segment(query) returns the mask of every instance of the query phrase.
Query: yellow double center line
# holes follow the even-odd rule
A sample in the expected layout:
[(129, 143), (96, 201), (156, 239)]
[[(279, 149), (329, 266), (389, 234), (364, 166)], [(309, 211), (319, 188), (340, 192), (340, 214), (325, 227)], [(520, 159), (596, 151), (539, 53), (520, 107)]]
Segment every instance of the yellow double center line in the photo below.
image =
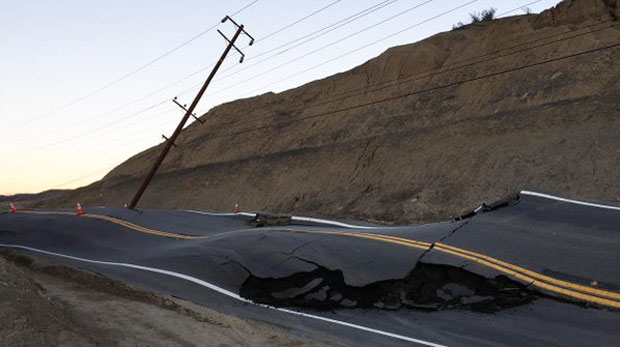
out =
[(482, 265), (499, 271), (544, 290), (559, 294), (576, 299), (609, 307), (620, 308), (620, 294), (564, 281), (547, 276), (488, 256), (441, 243), (432, 243), (417, 241), (399, 237), (377, 234), (324, 231), (310, 231), (296, 230), (296, 232), (313, 233), (345, 236), (361, 238), (402, 245), (403, 246), (425, 250), (431, 249), (454, 256), (470, 260)]
[[(85, 213), (81, 217), (103, 220), (114, 223), (139, 232), (155, 235), (178, 239), (193, 239), (204, 238), (207, 236), (198, 236), (181, 234), (163, 231), (156, 230), (144, 227), (113, 217), (105, 215)], [(74, 216), (77, 214), (73, 212), (58, 212), (36, 211), (17, 211), (20, 213), (34, 214), (47, 215), (67, 215)]]
[[(431, 249), (457, 257), (473, 261), (480, 265), (494, 269), (544, 290), (587, 302), (620, 309), (620, 294), (560, 280), (481, 254), (441, 243), (431, 243), (387, 235), (358, 232), (320, 231), (293, 229), (263, 229), (264, 231), (281, 232), (291, 232), (315, 234), (324, 234), (360, 238), (399, 245), (411, 248), (421, 249), (426, 251)], [(194, 236), (150, 229), (110, 216), (95, 214), (84, 214), (82, 217), (104, 220), (141, 232), (154, 235), (178, 239), (192, 239), (207, 238), (207, 236)], [(21, 213), (55, 215), (76, 215), (71, 212), (20, 211)]]
[(143, 227), (123, 220), (117, 218), (104, 215), (92, 214), (83, 214), (82, 217), (84, 217), (103, 220), (118, 224), (125, 227), (144, 233), (167, 237), (181, 239), (193, 239), (204, 238), (207, 236), (202, 236), (188, 235), (169, 232), (156, 230)]

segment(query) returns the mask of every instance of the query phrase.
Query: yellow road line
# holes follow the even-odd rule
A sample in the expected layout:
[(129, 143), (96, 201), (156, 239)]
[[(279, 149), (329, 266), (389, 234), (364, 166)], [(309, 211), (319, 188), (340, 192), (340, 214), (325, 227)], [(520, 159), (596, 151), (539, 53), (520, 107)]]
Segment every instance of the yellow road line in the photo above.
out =
[[(207, 236), (199, 236), (187, 235), (151, 229), (134, 224), (117, 218), (105, 215), (93, 214), (85, 213), (81, 217), (104, 220), (110, 222), (126, 227), (130, 229), (144, 233), (166, 237), (178, 239), (191, 239), (204, 238)], [(18, 213), (34, 214), (45, 215), (65, 215), (76, 216), (76, 212), (64, 212), (30, 211), (18, 211)]]
[[(492, 268), (546, 290), (581, 300), (615, 308), (620, 308), (620, 302), (612, 300), (620, 298), (620, 294), (580, 285), (556, 279), (515, 265), (481, 254), (440, 243), (435, 243), (434, 248), (438, 251), (474, 261), (479, 264)], [(425, 250), (429, 250), (433, 244), (431, 243), (387, 235), (366, 233), (359, 233), (328, 231), (317, 231), (293, 229), (271, 229), (271, 231), (309, 233), (354, 237), (389, 243)], [(166, 237), (180, 239), (192, 239), (205, 238), (208, 236), (194, 236), (156, 230), (147, 228), (110, 216), (95, 214), (84, 214), (83, 217), (104, 220), (141, 232)], [(19, 211), (21, 213), (57, 215), (76, 215), (72, 212)]]
[[(514, 265), (486, 255), (470, 251), (445, 244), (436, 242), (435, 247), (443, 248), (440, 251), (444, 248), (457, 252), (473, 256), (502, 266), (516, 271), (540, 280), (568, 288), (571, 288), (578, 291), (612, 299), (620, 300), (620, 294), (606, 291), (594, 288), (560, 280)], [(409, 239), (385, 235), (379, 235), (383, 238), (401, 241)], [(408, 240), (411, 242), (417, 244), (424, 244), (429, 246), (432, 244), (413, 240)]]
[(74, 212), (48, 211), (33, 211), (23, 210), (19, 210), (15, 213), (35, 214), (44, 215), (76, 215), (76, 213)]
[(422, 241), (412, 240), (405, 238), (397, 237), (388, 235), (378, 234), (374, 234), (364, 233), (362, 234), (378, 236), (385, 239), (389, 239), (401, 241), (404, 241), (422, 246), (429, 248), (432, 246), (432, 243), (424, 242)]
[(83, 217), (97, 219), (108, 221), (113, 223), (118, 224), (137, 231), (149, 234), (173, 238), (184, 239), (189, 239), (204, 238), (204, 236), (197, 236), (180, 234), (162, 231), (147, 228), (122, 220), (117, 218), (104, 215), (92, 214), (85, 214), (81, 216)]
[[(620, 298), (619, 294), (583, 286), (549, 277), (493, 258), (440, 243), (436, 243), (434, 249), (454, 256), (472, 260), (480, 264), (497, 270), (529, 283), (540, 288), (588, 302), (593, 302), (602, 305), (616, 308), (620, 308), (620, 303), (606, 298)], [(417, 248), (428, 250), (432, 244), (403, 238), (379, 234), (336, 232), (327, 232), (321, 231), (319, 232), (307, 231), (311, 233), (315, 233), (359, 237)], [(598, 295), (598, 296), (590, 295), (559, 287), (539, 281), (541, 280), (580, 291)]]
[(594, 303), (605, 306), (608, 306), (616, 308), (620, 308), (620, 302), (577, 292), (545, 283), (507, 268), (494, 264), (485, 260), (446, 249), (441, 249), (441, 251), (447, 253), (460, 257), (472, 260), (480, 264), (493, 268), (529, 283), (540, 288), (584, 301)]
[(438, 243), (434, 246), (451, 250), (476, 257), (514, 270), (546, 282), (552, 283), (560, 286), (574, 289), (580, 291), (608, 298), (620, 300), (620, 294), (606, 291), (581, 285), (578, 285), (573, 283), (560, 280), (532, 271), (485, 255), (469, 251), (444, 244)]
[[(319, 231), (309, 231), (311, 233), (323, 234), (336, 235), (342, 235), (346, 236), (353, 237), (368, 239), (385, 242), (387, 241), (377, 235), (362, 233), (351, 233), (341, 232)], [(404, 241), (405, 239), (400, 240), (390, 240), (386, 242), (422, 249), (427, 251), (431, 246), (426, 246)], [(303, 232), (308, 232), (308, 231), (300, 231)]]

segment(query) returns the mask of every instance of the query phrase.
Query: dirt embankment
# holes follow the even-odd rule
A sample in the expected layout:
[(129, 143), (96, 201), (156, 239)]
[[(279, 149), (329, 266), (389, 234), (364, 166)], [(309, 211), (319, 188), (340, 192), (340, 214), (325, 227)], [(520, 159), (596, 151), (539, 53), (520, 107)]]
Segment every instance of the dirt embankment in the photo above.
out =
[(320, 343), (294, 336), (283, 329), (222, 314), (182, 300), (130, 288), (118, 282), (85, 272), (74, 270), (39, 259), (28, 258), (18, 254), (4, 252), (0, 258), (0, 346), (64, 346), (68, 347), (109, 346), (163, 346), (167, 347), (212, 346), (320, 346)]
[[(184, 131), (139, 205), (146, 208), (188, 208), (230, 210), (236, 201), (245, 209), (410, 223), (434, 221), (456, 215), (485, 201), (494, 201), (510, 193), (525, 188), (543, 190), (574, 197), (620, 201), (620, 122), (619, 47), (595, 50), (620, 43), (620, 2), (616, 0), (571, 0), (538, 15), (519, 16), (467, 26), (463, 29), (442, 33), (415, 44), (395, 47), (355, 69), (278, 94), (270, 93), (217, 106), (202, 117), (207, 124), (194, 123)], [(57, 207), (73, 202), (76, 197), (87, 204), (122, 205), (130, 200), (161, 146), (141, 152), (110, 172), (103, 180), (59, 198), (48, 200), (45, 205)]]

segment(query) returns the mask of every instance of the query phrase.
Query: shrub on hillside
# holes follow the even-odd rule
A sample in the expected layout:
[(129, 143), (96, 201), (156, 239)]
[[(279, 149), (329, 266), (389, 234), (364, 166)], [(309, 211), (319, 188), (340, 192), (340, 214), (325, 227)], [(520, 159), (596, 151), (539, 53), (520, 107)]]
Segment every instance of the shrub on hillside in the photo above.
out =
[[(468, 24), (473, 24), (482, 22), (491, 21), (495, 19), (496, 9), (494, 8), (490, 8), (486, 10), (481, 11), (483, 12), (470, 13), (471, 22)], [(461, 29), (467, 25), (469, 25), (462, 22), (458, 22), (457, 24), (453, 25), (453, 30)]]

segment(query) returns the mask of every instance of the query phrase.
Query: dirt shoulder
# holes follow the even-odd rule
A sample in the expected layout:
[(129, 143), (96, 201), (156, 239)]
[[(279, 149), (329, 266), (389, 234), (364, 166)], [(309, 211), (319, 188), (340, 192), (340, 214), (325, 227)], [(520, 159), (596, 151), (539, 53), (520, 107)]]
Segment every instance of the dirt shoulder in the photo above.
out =
[(2, 252), (0, 258), (0, 346), (184, 346), (317, 346), (321, 344), (294, 335), (284, 329), (219, 313), (183, 300), (134, 289), (123, 284), (97, 275), (64, 267), (39, 258), (29, 258), (13, 253)]

